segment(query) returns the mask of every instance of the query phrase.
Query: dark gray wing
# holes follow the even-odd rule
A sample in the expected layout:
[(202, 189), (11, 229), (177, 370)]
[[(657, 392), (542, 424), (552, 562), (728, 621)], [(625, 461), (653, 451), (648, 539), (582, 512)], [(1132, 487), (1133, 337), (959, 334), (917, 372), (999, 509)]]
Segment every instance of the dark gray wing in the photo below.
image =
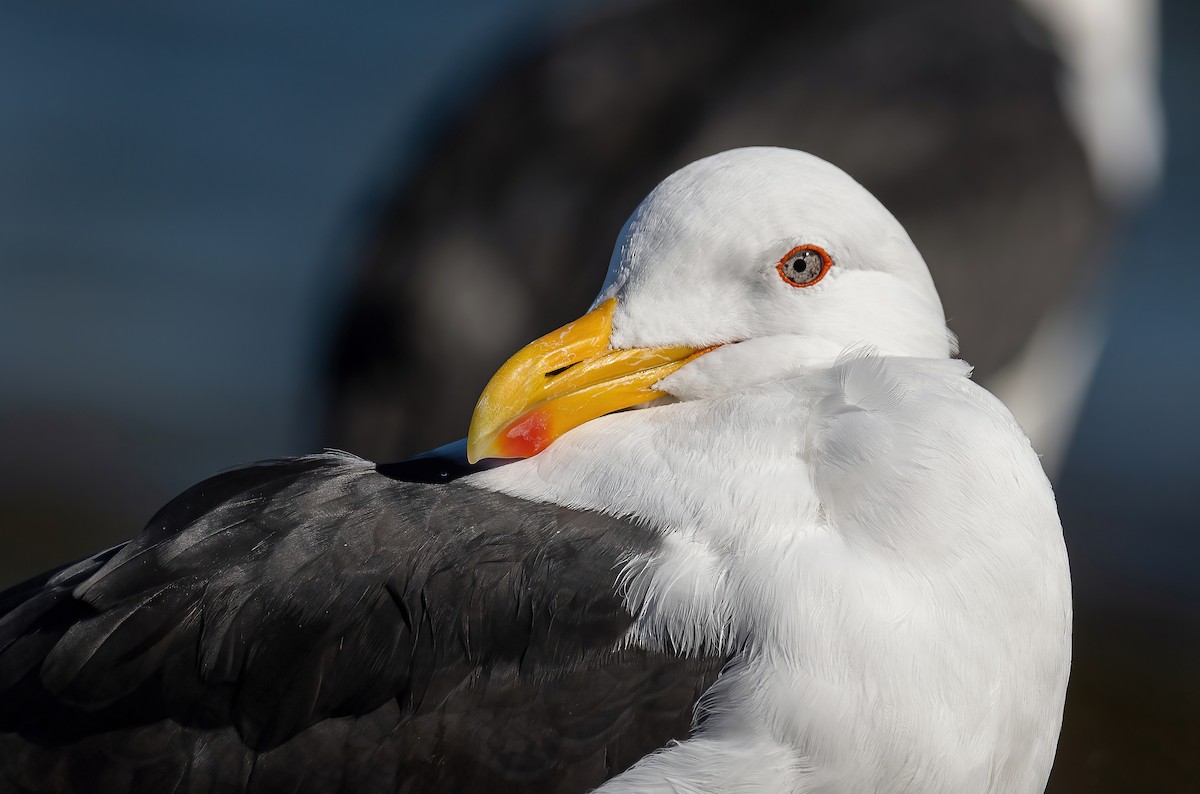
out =
[(482, 491), (456, 478), (467, 470), (445, 457), (378, 468), (350, 456), (326, 455), (252, 466), (213, 477), (174, 499), (132, 542), (15, 587), (0, 598), (0, 790), (57, 791), (260, 791), (587, 790), (672, 739), (688, 735), (694, 702), (715, 678), (724, 662), (617, 648), (631, 621), (613, 585), (625, 557), (653, 547), (653, 534), (631, 522)]

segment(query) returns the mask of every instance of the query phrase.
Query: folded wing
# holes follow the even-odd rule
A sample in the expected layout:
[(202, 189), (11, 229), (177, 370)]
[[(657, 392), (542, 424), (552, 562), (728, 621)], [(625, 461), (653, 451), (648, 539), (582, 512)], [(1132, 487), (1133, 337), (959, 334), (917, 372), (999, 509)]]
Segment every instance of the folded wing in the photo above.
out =
[(0, 594), (0, 781), (18, 790), (127, 790), (130, 785), (157, 790), (448, 790), (487, 785), (504, 790), (588, 789), (690, 729), (693, 704), (721, 670), (722, 658), (688, 658), (624, 647), (622, 640), (631, 622), (615, 584), (622, 561), (653, 548), (655, 536), (633, 522), (492, 493), (448, 476), (431, 483), (414, 468), (381, 469), (351, 456), (329, 454), (239, 468), (197, 485), (166, 506), (134, 540)]

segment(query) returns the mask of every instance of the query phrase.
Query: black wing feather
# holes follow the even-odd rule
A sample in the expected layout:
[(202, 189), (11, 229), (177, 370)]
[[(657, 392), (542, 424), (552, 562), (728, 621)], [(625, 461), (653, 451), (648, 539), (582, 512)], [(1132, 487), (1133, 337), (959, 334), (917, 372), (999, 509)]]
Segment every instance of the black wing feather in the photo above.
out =
[(312, 791), (530, 790), (584, 791), (689, 730), (694, 703), (720, 672), (722, 658), (688, 658), (619, 647), (631, 622), (613, 582), (627, 555), (654, 548), (654, 536), (636, 523), (483, 491), (458, 480), (471, 469), (443, 455), (378, 469), (351, 456), (329, 454), (247, 467), (214, 477), (172, 500), (130, 543), (23, 583), (0, 597), (0, 790)]

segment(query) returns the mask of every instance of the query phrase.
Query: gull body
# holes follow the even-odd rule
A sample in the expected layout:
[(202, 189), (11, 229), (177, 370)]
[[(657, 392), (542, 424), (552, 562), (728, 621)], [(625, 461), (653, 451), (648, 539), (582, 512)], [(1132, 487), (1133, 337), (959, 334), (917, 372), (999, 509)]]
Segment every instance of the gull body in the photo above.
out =
[[(599, 418), (568, 433), (538, 456), (476, 476), (487, 487), (530, 498), (645, 518), (668, 540), (659, 551), (629, 560), (622, 574), (627, 607), (638, 618), (626, 642), (689, 652), (708, 647), (732, 654), (732, 661), (700, 706), (702, 725), (692, 738), (644, 760), (603, 791), (1042, 791), (1054, 756), (1069, 669), (1071, 605), (1067, 560), (1053, 495), (1027, 439), (1003, 405), (971, 380), (967, 364), (949, 358), (953, 343), (922, 259), (898, 222), (863, 189), (836, 168), (808, 154), (753, 148), (711, 157), (676, 173), (651, 195), (623, 230), (601, 298), (616, 297), (615, 344), (724, 344), (659, 383), (671, 404)], [(823, 281), (806, 290), (789, 289), (769, 267), (782, 252), (811, 241), (828, 249), (835, 263)]]

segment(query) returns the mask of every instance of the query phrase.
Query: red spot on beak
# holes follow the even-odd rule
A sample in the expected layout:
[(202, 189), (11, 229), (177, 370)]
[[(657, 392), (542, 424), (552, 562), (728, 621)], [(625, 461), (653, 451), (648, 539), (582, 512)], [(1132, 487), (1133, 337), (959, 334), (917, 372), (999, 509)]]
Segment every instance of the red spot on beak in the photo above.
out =
[(549, 416), (541, 410), (535, 409), (525, 414), (507, 427), (497, 440), (497, 445), (506, 457), (526, 458), (531, 457), (544, 449), (551, 441)]

